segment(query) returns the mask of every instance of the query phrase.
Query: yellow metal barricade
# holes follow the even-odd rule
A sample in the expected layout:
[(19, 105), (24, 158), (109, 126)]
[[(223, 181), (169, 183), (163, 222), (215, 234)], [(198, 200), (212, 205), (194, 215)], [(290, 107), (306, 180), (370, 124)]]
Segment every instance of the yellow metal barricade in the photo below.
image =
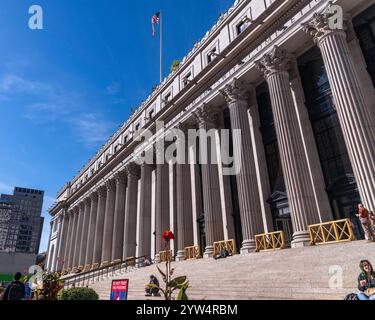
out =
[(186, 247), (185, 250), (185, 258), (186, 260), (197, 259), (201, 257), (200, 252), (200, 247), (198, 246), (193, 246), (189, 247)]
[(256, 252), (263, 251), (280, 250), (285, 248), (285, 236), (283, 231), (276, 231), (278, 232), (274, 232), (257, 235), (255, 236), (256, 246)]
[(309, 231), (310, 235), (311, 245), (326, 244), (331, 243), (346, 242), (355, 240), (355, 237), (349, 219), (341, 219), (343, 220), (332, 221), (319, 224), (311, 225), (309, 227)]
[(160, 262), (166, 262), (168, 258), (170, 258), (172, 254), (172, 250), (167, 250), (169, 251), (161, 251), (159, 254)]
[(235, 240), (233, 239), (229, 240), (227, 240), (215, 242), (213, 243), (214, 249), (214, 257), (218, 255), (223, 249), (227, 250), (229, 254), (234, 255), (236, 254), (236, 247)]
[(95, 270), (98, 269), (100, 265), (98, 264), (100, 263), (93, 263), (91, 269), (91, 270)]

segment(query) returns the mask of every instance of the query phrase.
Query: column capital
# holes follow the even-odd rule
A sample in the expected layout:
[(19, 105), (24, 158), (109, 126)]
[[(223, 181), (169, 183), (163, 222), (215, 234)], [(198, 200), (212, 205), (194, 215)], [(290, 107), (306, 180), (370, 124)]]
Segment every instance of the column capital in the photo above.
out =
[(89, 197), (90, 197), (91, 201), (97, 201), (98, 199), (98, 193), (99, 192), (95, 191), (91, 193)]
[(199, 107), (194, 111), (193, 110), (193, 114), (197, 121), (200, 127), (206, 125), (213, 126), (211, 127), (216, 127), (219, 113), (221, 112), (221, 109), (217, 107), (207, 104), (203, 104), (203, 105)]
[(173, 128), (181, 131), (185, 134), (189, 133), (188, 132), (188, 131), (191, 127), (188, 123), (184, 122), (180, 122), (174, 126), (175, 127)]
[(105, 185), (101, 185), (97, 190), (99, 198), (100, 197), (105, 197), (106, 195), (106, 187)]
[(134, 176), (138, 178), (140, 177), (140, 166), (133, 162), (128, 163), (125, 168), (128, 177), (130, 176)]
[(116, 187), (116, 184), (115, 179), (110, 179), (106, 181), (105, 184), (105, 185), (107, 189), (107, 191), (114, 191)]
[(249, 91), (254, 90), (253, 86), (249, 83), (240, 80), (236, 78), (234, 78), (231, 82), (226, 85), (223, 89), (219, 90), (219, 91), (224, 97), (228, 105), (235, 102), (242, 101), (246, 102), (249, 98), (250, 94)]
[(313, 37), (315, 43), (319, 45), (320, 41), (328, 35), (337, 34), (346, 36), (347, 22), (347, 16), (342, 15), (344, 20), (342, 24), (342, 28), (338, 27), (337, 23), (334, 23), (334, 19), (338, 19), (335, 16), (336, 13), (330, 10), (328, 11), (319, 13), (315, 13), (312, 19), (308, 22), (302, 24), (303, 31), (309, 34)]
[(263, 73), (266, 79), (271, 75), (275, 73), (283, 72), (287, 72), (290, 66), (290, 64), (294, 56), (290, 54), (285, 50), (278, 46), (274, 46), (274, 48), (268, 53), (263, 56), (263, 58), (255, 62), (256, 67)]
[(114, 177), (115, 179), (117, 184), (126, 185), (127, 181), (127, 175), (125, 170), (121, 170), (123, 171), (119, 171), (115, 173)]
[(91, 203), (91, 197), (90, 196), (86, 197), (83, 201), (84, 205), (87, 206)]

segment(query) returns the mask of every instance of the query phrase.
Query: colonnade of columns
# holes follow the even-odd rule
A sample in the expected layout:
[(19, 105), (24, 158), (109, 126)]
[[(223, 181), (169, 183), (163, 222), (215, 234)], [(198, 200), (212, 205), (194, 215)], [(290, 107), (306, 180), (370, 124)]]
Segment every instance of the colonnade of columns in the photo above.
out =
[[(64, 257), (64, 268), (82, 267), (96, 263), (100, 265), (128, 257), (157, 255), (164, 249), (161, 236), (164, 231), (175, 227), (170, 225), (171, 203), (176, 200), (176, 222), (177, 246), (175, 250), (177, 260), (184, 260), (184, 248), (199, 243), (197, 220), (200, 215), (204, 214), (206, 246), (204, 250), (204, 257), (213, 256), (213, 242), (234, 237), (234, 228), (230, 210), (232, 198), (222, 166), (211, 162), (211, 157), (220, 157), (219, 153), (213, 154), (207, 152), (208, 162), (200, 165), (194, 164), (158, 164), (154, 167), (146, 164), (140, 166), (134, 163), (129, 164), (75, 207), (65, 213), (61, 229), (61, 239), (58, 250), (60, 257)], [(333, 219), (311, 125), (306, 110), (302, 85), (294, 57), (286, 51), (276, 46), (256, 63), (268, 84), (281, 160), (293, 225), (293, 248), (309, 243), (308, 225)], [(255, 235), (272, 230), (272, 218), (267, 200), (270, 190), (264, 150), (259, 130), (260, 126), (255, 91), (252, 85), (235, 79), (221, 90), (227, 104), (220, 108), (209, 104), (202, 105), (192, 113), (199, 130), (199, 151), (201, 156), (208, 150), (217, 150), (221, 143), (219, 134), (204, 136), (208, 130), (221, 131), (220, 119), (224, 107), (228, 107), (232, 132), (233, 152), (237, 169), (236, 179), (243, 240), (240, 253), (247, 253), (255, 250)], [(375, 130), (370, 107), (361, 86), (361, 81), (354, 64), (344, 30), (330, 30), (327, 15), (317, 14), (311, 22), (302, 27), (314, 37), (322, 53), (336, 107), (361, 197), (366, 207), (375, 209)], [(180, 146), (186, 158), (197, 158), (190, 146)], [(152, 208), (152, 189), (153, 173), (156, 177), (154, 215)], [(175, 180), (170, 178), (170, 170), (175, 170)], [(178, 137), (175, 142), (178, 146), (181, 141)], [(170, 191), (173, 186), (176, 199)], [(155, 248), (151, 247), (153, 236)]]

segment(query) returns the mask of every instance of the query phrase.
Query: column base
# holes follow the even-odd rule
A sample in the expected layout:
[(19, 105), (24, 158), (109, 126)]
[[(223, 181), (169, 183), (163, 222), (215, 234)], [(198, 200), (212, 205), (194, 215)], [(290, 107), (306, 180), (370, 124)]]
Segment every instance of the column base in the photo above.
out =
[(204, 258), (212, 258), (214, 254), (214, 247), (212, 246), (206, 246), (205, 251), (203, 255)]
[(309, 246), (311, 245), (310, 235), (308, 231), (301, 231), (299, 232), (295, 232), (293, 235), (293, 239), (291, 243), (291, 248), (297, 248)]
[(256, 248), (256, 244), (255, 240), (244, 240), (241, 247), (240, 252), (242, 254), (247, 254), (255, 252)]
[(177, 253), (176, 257), (176, 261), (184, 261), (185, 259), (185, 251), (183, 250), (178, 250)]

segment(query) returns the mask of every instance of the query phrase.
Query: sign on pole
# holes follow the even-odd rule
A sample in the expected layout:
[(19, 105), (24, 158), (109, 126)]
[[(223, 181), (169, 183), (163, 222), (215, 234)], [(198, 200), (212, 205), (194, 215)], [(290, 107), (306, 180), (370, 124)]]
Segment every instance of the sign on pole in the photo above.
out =
[(124, 300), (122, 301), (127, 300), (128, 290), (129, 279), (124, 279), (122, 280), (112, 280), (110, 301), (111, 300), (120, 300), (118, 301)]

